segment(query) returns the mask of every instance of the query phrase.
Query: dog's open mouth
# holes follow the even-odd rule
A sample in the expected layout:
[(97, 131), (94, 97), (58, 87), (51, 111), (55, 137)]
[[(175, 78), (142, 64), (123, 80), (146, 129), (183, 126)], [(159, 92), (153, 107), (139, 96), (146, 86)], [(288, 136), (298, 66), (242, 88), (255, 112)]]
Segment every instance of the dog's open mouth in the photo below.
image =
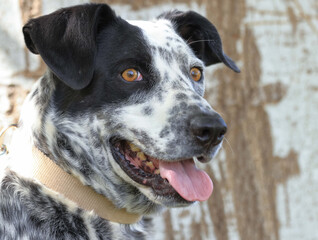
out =
[(166, 196), (172, 196), (178, 194), (184, 199), (189, 202), (196, 201), (204, 201), (208, 199), (212, 193), (213, 189), (213, 184), (209, 176), (203, 171), (196, 168), (193, 158), (170, 162), (157, 159), (147, 155), (136, 146), (126, 141), (125, 140), (114, 142), (112, 150), (115, 159), (125, 173), (133, 180), (138, 183), (152, 188), (157, 195)]

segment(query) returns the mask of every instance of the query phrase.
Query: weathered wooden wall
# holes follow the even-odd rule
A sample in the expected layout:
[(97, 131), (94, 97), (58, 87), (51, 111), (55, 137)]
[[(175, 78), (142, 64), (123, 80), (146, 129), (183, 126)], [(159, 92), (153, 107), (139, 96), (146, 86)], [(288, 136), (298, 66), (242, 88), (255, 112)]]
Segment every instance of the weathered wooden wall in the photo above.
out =
[[(205, 167), (214, 181), (214, 193), (208, 201), (186, 209), (177, 209), (165, 212), (155, 218), (156, 228), (155, 239), (209, 239), (226, 240), (231, 239), (256, 240), (307, 240), (318, 239), (318, 62), (318, 0), (208, 0), (186, 1), (153, 0), (147, 1), (133, 0), (102, 0), (97, 2), (107, 2), (113, 5), (118, 14), (128, 19), (146, 19), (154, 17), (163, 11), (175, 8), (182, 10), (193, 9), (208, 17), (217, 27), (222, 37), (226, 53), (237, 61), (242, 71), (238, 76), (221, 65), (208, 69), (208, 79), (206, 97), (215, 109), (220, 112), (227, 122), (229, 129), (224, 147), (217, 159)], [(35, 80), (45, 71), (45, 66), (39, 58), (28, 53), (24, 46), (21, 27), (29, 18), (50, 12), (60, 7), (87, 2), (78, 0), (67, 1), (31, 0), (0, 0), (0, 127), (17, 121), (21, 104), (26, 94)]]

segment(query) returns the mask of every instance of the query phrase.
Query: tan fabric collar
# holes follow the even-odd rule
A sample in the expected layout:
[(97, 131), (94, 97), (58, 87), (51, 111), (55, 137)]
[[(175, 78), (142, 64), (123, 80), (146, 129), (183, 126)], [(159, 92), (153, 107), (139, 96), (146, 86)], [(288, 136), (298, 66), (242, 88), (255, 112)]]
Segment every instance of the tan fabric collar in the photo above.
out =
[(68, 199), (76, 203), (81, 208), (90, 211), (94, 211), (99, 216), (110, 221), (125, 224), (132, 224), (137, 222), (141, 219), (140, 215), (130, 213), (123, 209), (116, 208), (112, 202), (104, 196), (98, 193), (88, 186), (83, 185), (77, 178), (67, 173), (39, 150), (36, 148), (32, 148), (33, 160), (33, 178), (40, 182), (50, 189), (61, 194)]
[[(132, 224), (137, 222), (141, 219), (140, 215), (127, 212), (126, 209), (119, 209), (108, 199), (104, 196), (98, 193), (90, 187), (82, 184), (79, 179), (66, 172), (45, 155), (41, 151), (35, 147), (32, 148), (32, 156), (30, 162), (23, 162), (15, 161), (12, 159), (20, 160), (25, 159), (25, 154), (31, 150), (23, 142), (18, 144), (22, 149), (15, 149), (11, 155), (16, 156), (9, 160), (10, 168), (23, 176), (37, 180), (48, 188), (62, 195), (76, 204), (80, 208), (88, 211), (92, 211), (102, 218), (115, 222), (123, 224)], [(0, 133), (0, 155), (7, 155), (8, 151), (6, 146), (4, 143), (4, 138), (7, 131), (11, 128), (15, 128), (18, 127), (14, 124), (4, 129)], [(21, 138), (16, 137), (16, 140)], [(21, 151), (23, 149), (26, 151)]]

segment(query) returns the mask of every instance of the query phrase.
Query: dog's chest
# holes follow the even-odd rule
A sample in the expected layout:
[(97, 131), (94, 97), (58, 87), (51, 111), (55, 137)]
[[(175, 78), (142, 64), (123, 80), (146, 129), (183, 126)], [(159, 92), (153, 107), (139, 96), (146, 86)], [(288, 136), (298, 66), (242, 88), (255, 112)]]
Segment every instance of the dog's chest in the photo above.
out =
[(0, 196), (0, 239), (29, 239), (110, 239), (147, 239), (147, 231), (151, 224), (149, 220), (142, 219), (139, 223), (132, 225), (127, 225), (109, 222), (96, 216), (96, 215), (80, 209), (75, 206), (71, 206), (65, 203), (62, 198), (57, 198), (41, 186), (29, 180), (21, 178), (12, 172), (8, 172), (1, 181)]

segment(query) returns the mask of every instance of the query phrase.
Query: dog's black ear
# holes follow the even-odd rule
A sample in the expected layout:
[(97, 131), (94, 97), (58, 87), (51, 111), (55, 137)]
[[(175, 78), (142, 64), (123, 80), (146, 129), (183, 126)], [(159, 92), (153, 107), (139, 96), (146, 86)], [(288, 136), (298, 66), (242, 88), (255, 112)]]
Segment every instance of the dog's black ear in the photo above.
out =
[(164, 18), (169, 20), (173, 23), (175, 28), (177, 32), (187, 43), (192, 49), (198, 58), (200, 58), (205, 64), (207, 66), (217, 63), (222, 62), (231, 69), (236, 72), (240, 72), (240, 69), (236, 65), (234, 61), (223, 52), (221, 39), (215, 27), (209, 20), (197, 13), (192, 11), (184, 12), (179, 11), (175, 10), (161, 14), (158, 18)]
[(43, 59), (48, 66), (60, 80), (73, 89), (79, 90), (87, 86), (91, 81), (94, 73), (94, 69), (96, 50), (96, 37), (100, 23), (104, 24), (116, 19), (115, 13), (111, 10), (109, 6), (102, 4), (88, 4), (67, 8), (61, 9), (51, 14), (30, 20), (23, 28), (25, 42), (30, 51), (36, 54), (40, 54)]

